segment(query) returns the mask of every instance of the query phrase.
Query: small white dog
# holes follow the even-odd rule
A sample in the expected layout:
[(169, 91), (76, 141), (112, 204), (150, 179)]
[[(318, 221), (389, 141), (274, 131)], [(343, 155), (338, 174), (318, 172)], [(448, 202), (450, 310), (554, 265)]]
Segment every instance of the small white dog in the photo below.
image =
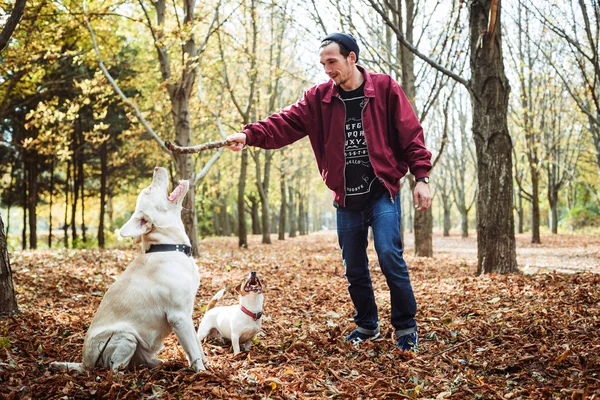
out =
[(235, 289), (239, 294), (239, 304), (225, 307), (217, 307), (213, 308), (216, 303), (225, 293), (225, 289), (220, 290), (211, 300), (207, 306), (207, 310), (198, 328), (197, 336), (200, 342), (208, 335), (217, 333), (224, 338), (229, 339), (232, 343), (234, 355), (240, 353), (240, 348), (242, 343), (245, 351), (250, 350), (252, 340), (261, 329), (262, 325), (262, 314), (264, 297), (263, 293), (264, 289), (260, 281), (255, 272), (251, 272), (249, 276), (240, 283)]
[(111, 286), (102, 300), (85, 338), (82, 363), (52, 362), (50, 368), (75, 370), (82, 372), (86, 369), (101, 367), (117, 370), (122, 366), (156, 366), (162, 362), (155, 355), (162, 349), (164, 340), (173, 330), (185, 352), (190, 366), (197, 371), (204, 370), (204, 354), (201, 344), (195, 334), (192, 316), (195, 297), (199, 286), (199, 275), (197, 265), (191, 257), (190, 242), (181, 219), (182, 201), (189, 188), (189, 181), (181, 181), (175, 190), (168, 195), (169, 178), (167, 169), (156, 167), (151, 185), (140, 193), (137, 199), (135, 212), (127, 223), (121, 228), (120, 233), (123, 237), (141, 237), (142, 251)]

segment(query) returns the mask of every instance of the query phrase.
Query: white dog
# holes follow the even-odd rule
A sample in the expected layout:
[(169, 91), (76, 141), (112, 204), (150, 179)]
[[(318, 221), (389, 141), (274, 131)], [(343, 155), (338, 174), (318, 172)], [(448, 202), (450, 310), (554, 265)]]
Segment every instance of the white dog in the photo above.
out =
[(207, 311), (198, 328), (197, 334), (200, 343), (207, 335), (217, 333), (227, 339), (231, 340), (233, 348), (234, 354), (240, 353), (240, 345), (243, 344), (245, 352), (250, 350), (252, 340), (257, 333), (261, 330), (262, 324), (262, 315), (264, 295), (261, 283), (255, 272), (251, 272), (247, 279), (245, 279), (235, 288), (239, 295), (239, 304), (225, 307), (217, 307), (213, 308), (217, 301), (223, 296), (225, 289), (220, 290), (212, 299), (207, 306)]
[(50, 364), (51, 368), (82, 371), (99, 367), (117, 370), (122, 366), (157, 366), (161, 362), (156, 356), (163, 346), (164, 340), (173, 330), (185, 352), (190, 366), (197, 371), (204, 370), (204, 354), (201, 344), (195, 334), (192, 316), (195, 297), (199, 286), (199, 275), (197, 265), (191, 257), (190, 242), (181, 219), (182, 201), (189, 188), (189, 181), (181, 181), (176, 189), (169, 195), (168, 191), (169, 179), (167, 170), (156, 166), (151, 185), (139, 194), (134, 215), (119, 231), (122, 237), (141, 237), (142, 252), (113, 284), (106, 293), (89, 328), (84, 342), (82, 363), (55, 362)]

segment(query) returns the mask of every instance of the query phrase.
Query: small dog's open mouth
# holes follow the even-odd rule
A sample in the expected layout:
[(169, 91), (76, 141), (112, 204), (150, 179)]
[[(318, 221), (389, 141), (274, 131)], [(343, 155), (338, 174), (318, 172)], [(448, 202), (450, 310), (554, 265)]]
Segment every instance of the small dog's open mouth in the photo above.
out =
[(252, 272), (243, 289), (247, 292), (252, 292), (250, 291), (258, 292), (262, 290), (262, 286), (255, 272)]

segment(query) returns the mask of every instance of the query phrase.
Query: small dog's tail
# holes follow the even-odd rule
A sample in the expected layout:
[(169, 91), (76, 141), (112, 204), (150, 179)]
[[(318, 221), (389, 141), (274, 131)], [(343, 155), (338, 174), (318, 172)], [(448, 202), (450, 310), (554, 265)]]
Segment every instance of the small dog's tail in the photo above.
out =
[(219, 300), (222, 298), (226, 290), (226, 288), (223, 288), (213, 296), (213, 297), (209, 302), (206, 308), (206, 311), (208, 311), (214, 307), (218, 301)]
[(49, 364), (50, 369), (57, 370), (77, 371), (80, 375), (85, 373), (85, 369), (82, 363), (62, 362), (53, 362)]

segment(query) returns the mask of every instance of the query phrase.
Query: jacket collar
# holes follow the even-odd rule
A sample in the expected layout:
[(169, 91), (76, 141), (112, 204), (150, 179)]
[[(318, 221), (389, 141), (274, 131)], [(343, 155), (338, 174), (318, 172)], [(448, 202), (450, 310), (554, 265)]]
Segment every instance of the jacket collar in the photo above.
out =
[[(375, 90), (374, 85), (371, 78), (371, 74), (362, 67), (357, 65), (358, 70), (362, 73), (365, 81), (364, 90), (364, 96), (370, 98), (375, 97)], [(322, 101), (325, 103), (331, 102), (332, 97), (335, 96), (337, 97), (339, 94), (339, 89), (337, 85), (336, 86), (334, 82), (331, 78), (327, 84), (329, 84), (329, 88)]]

